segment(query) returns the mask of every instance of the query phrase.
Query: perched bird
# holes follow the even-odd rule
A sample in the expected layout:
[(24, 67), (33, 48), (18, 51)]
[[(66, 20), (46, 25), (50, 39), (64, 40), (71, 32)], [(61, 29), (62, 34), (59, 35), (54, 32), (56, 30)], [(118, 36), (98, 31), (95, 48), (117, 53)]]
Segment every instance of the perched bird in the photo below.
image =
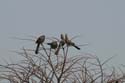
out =
[(62, 48), (65, 44), (65, 39), (62, 33), (60, 36), (61, 40), (59, 44), (59, 46), (62, 46)]
[(65, 39), (64, 40), (66, 44), (69, 42), (69, 39), (67, 34), (65, 34)]
[(57, 50), (55, 51), (55, 55), (58, 55), (60, 48), (61, 46), (62, 48), (65, 44), (65, 39), (63, 34), (61, 34), (60, 37), (61, 40), (60, 40)]
[(72, 46), (79, 50), (81, 49), (78, 47), (78, 45), (77, 47), (75, 43), (70, 40), (69, 39), (67, 34), (65, 34), (65, 42), (67, 45), (68, 46)]
[(38, 38), (36, 41), (37, 46), (35, 52), (35, 54), (38, 54), (40, 43), (42, 45), (45, 40), (45, 35), (43, 35), (39, 37)]
[(58, 54), (60, 50), (60, 47), (62, 47), (66, 44), (65, 43), (64, 41), (60, 41), (59, 45), (56, 51), (55, 50), (55, 55), (59, 55)]
[(77, 46), (76, 46), (74, 42), (70, 41), (68, 42), (68, 46), (72, 46), (79, 50), (81, 49)]
[(59, 46), (58, 45), (57, 41), (53, 41), (50, 43), (46, 43), (51, 46), (50, 47), (51, 49), (55, 49)]

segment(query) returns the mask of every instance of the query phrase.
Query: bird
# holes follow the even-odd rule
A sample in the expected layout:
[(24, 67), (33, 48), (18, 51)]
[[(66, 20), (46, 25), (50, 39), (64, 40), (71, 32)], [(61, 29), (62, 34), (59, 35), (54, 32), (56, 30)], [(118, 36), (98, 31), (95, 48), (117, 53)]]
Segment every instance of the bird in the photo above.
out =
[(79, 50), (81, 49), (74, 43), (75, 42), (69, 41), (68, 44), (68, 46), (72, 46)]
[(57, 41), (53, 41), (50, 43), (46, 43), (51, 46), (50, 47), (51, 49), (55, 49), (59, 46), (58, 45)]
[(63, 47), (65, 44), (65, 39), (63, 34), (61, 34), (60, 37), (61, 41), (60, 39), (59, 44), (57, 50), (55, 51), (55, 55), (58, 55), (61, 45)]
[(37, 44), (36, 51), (35, 49), (35, 54), (38, 54), (40, 43), (42, 45), (45, 40), (45, 35), (41, 35), (43, 36), (38, 37), (35, 43)]
[(78, 47), (78, 45), (77, 47), (75, 43), (70, 40), (69, 39), (67, 34), (65, 34), (65, 42), (67, 45), (68, 46), (72, 46), (79, 50), (81, 49)]
[(66, 33), (65, 35), (65, 40), (64, 38), (65, 43), (68, 43), (69, 41), (68, 35)]

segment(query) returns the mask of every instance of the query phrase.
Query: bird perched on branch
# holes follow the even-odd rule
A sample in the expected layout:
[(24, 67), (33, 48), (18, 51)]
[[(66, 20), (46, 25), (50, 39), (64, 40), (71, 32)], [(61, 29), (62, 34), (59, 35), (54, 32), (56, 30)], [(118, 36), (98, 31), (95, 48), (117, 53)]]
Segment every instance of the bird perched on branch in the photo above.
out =
[(39, 37), (38, 38), (36, 41), (37, 46), (35, 52), (35, 54), (38, 54), (40, 43), (42, 45), (45, 40), (45, 35), (43, 35)]
[(64, 40), (67, 45), (70, 41), (67, 34), (65, 34), (65, 39)]
[(67, 45), (68, 46), (72, 46), (79, 50), (81, 49), (78, 47), (78, 45), (77, 47), (75, 43), (70, 40), (69, 39), (67, 34), (65, 34), (65, 42)]
[(65, 40), (63, 34), (60, 35), (61, 41), (60, 39), (59, 45), (56, 51), (55, 52), (56, 55), (58, 55), (60, 48), (61, 46), (62, 48), (65, 44)]
[(46, 43), (51, 46), (50, 47), (51, 49), (55, 49), (59, 46), (58, 45), (57, 41), (53, 41), (50, 43)]
[(70, 41), (69, 43), (68, 41), (68, 46), (72, 46), (79, 50), (81, 49), (76, 45), (75, 44), (74, 42)]

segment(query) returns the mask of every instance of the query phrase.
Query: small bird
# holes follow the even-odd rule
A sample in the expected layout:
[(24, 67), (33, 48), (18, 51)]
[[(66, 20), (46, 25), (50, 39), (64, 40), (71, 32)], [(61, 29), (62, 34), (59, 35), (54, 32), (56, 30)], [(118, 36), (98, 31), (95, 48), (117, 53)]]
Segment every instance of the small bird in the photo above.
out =
[(76, 46), (74, 42), (70, 41), (68, 42), (68, 46), (72, 46), (79, 50), (81, 49), (77, 46)]
[(65, 40), (64, 38), (66, 44), (67, 42), (68, 44), (69, 40), (68, 35), (66, 33), (65, 36)]
[(61, 40), (59, 44), (59, 46), (62, 46), (62, 48), (65, 44), (65, 39), (62, 33), (60, 36)]
[(60, 37), (61, 40), (60, 40), (57, 50), (55, 51), (55, 55), (58, 55), (61, 45), (63, 47), (65, 44), (65, 39), (63, 34), (61, 34)]
[(78, 47), (78, 45), (77, 47), (75, 43), (70, 40), (69, 39), (67, 34), (65, 34), (65, 42), (67, 45), (68, 46), (72, 46), (79, 50), (81, 49)]
[(65, 41), (61, 40), (56, 51), (55, 50), (55, 55), (59, 55), (58, 54), (60, 50), (60, 47), (63, 47), (65, 45)]
[(39, 37), (38, 38), (36, 41), (37, 46), (35, 52), (35, 54), (38, 54), (40, 43), (42, 45), (45, 40), (45, 35), (43, 35)]
[(55, 49), (59, 46), (58, 45), (57, 41), (53, 41), (50, 43), (46, 43), (51, 46), (50, 47), (51, 49)]

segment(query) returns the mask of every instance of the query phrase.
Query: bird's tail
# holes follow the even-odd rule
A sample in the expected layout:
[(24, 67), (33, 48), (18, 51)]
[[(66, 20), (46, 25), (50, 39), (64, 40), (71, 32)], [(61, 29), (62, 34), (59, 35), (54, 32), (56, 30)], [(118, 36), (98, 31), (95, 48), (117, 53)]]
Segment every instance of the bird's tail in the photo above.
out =
[(76, 49), (80, 50), (80, 48), (78, 46), (74, 45), (73, 45)]
[(47, 43), (47, 45), (52, 45), (52, 43)]
[(38, 43), (35, 51), (35, 54), (38, 54), (39, 50), (40, 43), (39, 45)]

